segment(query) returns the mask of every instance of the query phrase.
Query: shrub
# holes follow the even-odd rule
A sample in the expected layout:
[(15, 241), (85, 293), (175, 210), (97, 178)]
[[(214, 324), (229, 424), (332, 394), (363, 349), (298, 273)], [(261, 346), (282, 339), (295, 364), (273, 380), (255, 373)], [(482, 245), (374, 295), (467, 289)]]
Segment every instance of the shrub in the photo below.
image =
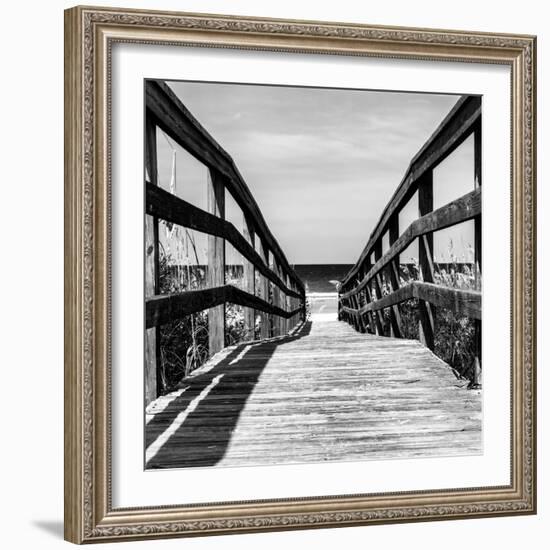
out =
[[(437, 307), (435, 315), (434, 353), (454, 368), (459, 375), (466, 379), (473, 380), (476, 349), (476, 339), (475, 320), (465, 316), (461, 316), (446, 308)], [(463, 258), (459, 261), (453, 250), (453, 244), (450, 240), (449, 249), (450, 262), (438, 264), (434, 264), (434, 283), (443, 286), (465, 290), (481, 290), (481, 278), (477, 272), (475, 264)], [(404, 338), (419, 339), (419, 300), (411, 299), (399, 304), (402, 334)], [(410, 262), (399, 266), (399, 284), (403, 286), (413, 281), (422, 279), (418, 259), (413, 257)], [(381, 276), (381, 285), (380, 290), (383, 297), (390, 294), (392, 290), (386, 273)], [(390, 308), (385, 308), (382, 315), (383, 319), (383, 329), (386, 336), (390, 336)], [(470, 246), (469, 254), (473, 257), (473, 252)]]
[[(184, 317), (173, 322), (162, 325), (159, 329), (160, 341), (160, 369), (162, 380), (161, 394), (169, 391), (183, 378), (202, 365), (207, 359), (209, 354), (208, 341), (208, 311), (202, 311)], [(171, 256), (162, 247), (159, 262), (159, 293), (165, 294), (197, 289), (203, 287), (206, 276), (206, 269), (198, 265), (173, 265)]]
[[(209, 359), (208, 309), (163, 325), (159, 328), (160, 368), (162, 383), (160, 393), (164, 394), (172, 390), (180, 381), (205, 363)], [(176, 258), (161, 246), (159, 262), (159, 294), (166, 294), (207, 288), (207, 266), (200, 265), (193, 237), (189, 231), (176, 226), (170, 230), (176, 239), (184, 240), (185, 247), (175, 248)], [(225, 309), (225, 346), (231, 345), (247, 340), (253, 340), (255, 335), (244, 329), (244, 307), (227, 303)], [(242, 266), (226, 266), (226, 283), (242, 288)], [(256, 321), (255, 333), (259, 334), (259, 316)], [(188, 252), (182, 254), (181, 249)]]
[[(446, 308), (437, 307), (435, 317), (434, 351), (436, 355), (452, 366), (459, 375), (466, 379), (473, 380), (476, 349), (476, 341), (475, 320), (465, 316), (461, 316)], [(466, 290), (481, 290), (481, 278), (476, 272), (475, 264), (464, 261), (459, 262), (457, 257), (453, 252), (453, 245), (451, 240), (449, 247), (451, 262), (443, 264), (434, 264), (434, 283), (443, 286)], [(404, 338), (419, 339), (418, 300), (414, 299), (399, 304)], [(400, 284), (403, 285), (421, 278), (417, 258), (411, 258), (412, 264), (400, 264)], [(385, 283), (383, 293), (389, 291)]]

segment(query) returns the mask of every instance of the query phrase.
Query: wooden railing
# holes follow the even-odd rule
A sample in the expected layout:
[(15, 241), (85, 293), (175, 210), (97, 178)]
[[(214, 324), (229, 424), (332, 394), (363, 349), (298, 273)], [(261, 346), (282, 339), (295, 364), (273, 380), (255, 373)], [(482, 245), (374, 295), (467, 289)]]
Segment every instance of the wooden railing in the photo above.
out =
[[(305, 317), (305, 290), (303, 284), (289, 264), (283, 252), (268, 227), (256, 202), (231, 157), (197, 121), (165, 83), (156, 81), (147, 81), (145, 86), (146, 120), (145, 158), (146, 168), (145, 196), (146, 224), (145, 238), (146, 258), (145, 290), (146, 296), (146, 403), (156, 398), (161, 389), (159, 342), (159, 326), (208, 309), (209, 354), (213, 355), (225, 346), (225, 303), (232, 303), (244, 307), (245, 332), (254, 335), (256, 311), (261, 315), (260, 338), (287, 334)], [(159, 293), (159, 219), (190, 229), (208, 234), (207, 289), (165, 294)], [(208, 168), (208, 212), (158, 187), (157, 146), (156, 139), (157, 127)], [(244, 290), (225, 283), (225, 242), (230, 243), (243, 257)], [(242, 232), (225, 219), (225, 191), (229, 192), (244, 213)], [(259, 289), (255, 288), (256, 282), (255, 271), (262, 275)], [(261, 254), (256, 250), (257, 238)]]
[[(412, 160), (402, 181), (384, 210), (357, 262), (339, 285), (339, 319), (346, 321), (360, 331), (381, 335), (404, 336), (399, 304), (412, 298), (418, 299), (419, 338), (429, 349), (434, 349), (435, 307), (450, 308), (456, 314), (473, 318), (475, 324), (476, 354), (475, 377), (479, 376), (481, 331), (481, 280), (477, 281), (476, 290), (455, 289), (436, 284), (433, 249), (433, 232), (474, 219), (475, 278), (481, 275), (481, 101), (480, 97), (462, 97), (427, 142)], [(472, 132), (474, 136), (474, 166), (475, 190), (433, 211), (433, 169), (458, 147)], [(420, 280), (411, 281), (400, 287), (400, 270), (399, 255), (418, 238)], [(418, 191), (418, 218), (401, 233), (399, 226), (399, 214)], [(389, 248), (383, 255), (382, 240), (387, 233)], [(389, 327), (385, 326), (384, 310), (389, 311)]]

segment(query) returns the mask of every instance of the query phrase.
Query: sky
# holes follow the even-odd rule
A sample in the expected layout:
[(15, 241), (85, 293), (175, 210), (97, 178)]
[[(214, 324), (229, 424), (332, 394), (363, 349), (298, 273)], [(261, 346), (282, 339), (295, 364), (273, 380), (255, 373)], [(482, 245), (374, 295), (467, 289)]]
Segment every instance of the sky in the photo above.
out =
[[(232, 157), (255, 198), (271, 230), (291, 264), (340, 263), (355, 264), (386, 204), (401, 181), (411, 159), (433, 132), (460, 97), (449, 95), (313, 88), (186, 82), (169, 82), (170, 86), (193, 115)], [(158, 136), (160, 185), (167, 187), (172, 174), (172, 153), (176, 151), (176, 194), (202, 208), (206, 207), (207, 169), (171, 140)], [(434, 206), (438, 207), (473, 189), (473, 144), (469, 139), (434, 171)], [(473, 239), (473, 230), (462, 228), (435, 237), (436, 261), (444, 261), (452, 238), (455, 255), (462, 256)], [(226, 207), (228, 219), (238, 227), (242, 226), (242, 215), (236, 205), (230, 199)], [(400, 230), (416, 218), (416, 204), (411, 204), (400, 217)], [(411, 247), (410, 255), (418, 253)]]

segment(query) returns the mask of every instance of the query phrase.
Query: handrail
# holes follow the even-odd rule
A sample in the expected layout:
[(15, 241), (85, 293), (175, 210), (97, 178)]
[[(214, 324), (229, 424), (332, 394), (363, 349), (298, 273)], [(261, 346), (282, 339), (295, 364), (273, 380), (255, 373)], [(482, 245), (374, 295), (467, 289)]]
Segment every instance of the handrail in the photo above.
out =
[[(404, 337), (400, 304), (411, 299), (418, 299), (418, 338), (430, 349), (435, 350), (436, 308), (441, 307), (451, 311), (457, 315), (470, 317), (474, 321), (475, 359), (472, 384), (477, 387), (481, 361), (481, 292), (479, 291), (481, 266), (481, 97), (467, 96), (461, 98), (412, 160), (401, 182), (383, 211), (355, 265), (348, 272), (339, 285), (338, 316), (361, 332), (370, 332), (385, 336), (390, 330), (393, 337)], [(452, 288), (436, 283), (437, 277), (433, 251), (433, 233), (470, 220), (474, 220), (475, 289)], [(474, 190), (437, 209), (433, 210), (433, 169), (473, 133), (474, 139)], [(403, 283), (399, 271), (399, 255), (418, 238), (419, 245), (418, 267), (421, 279)], [(418, 196), (418, 217), (402, 232), (399, 227), (399, 214), (416, 192)], [(389, 238), (389, 249), (383, 252), (382, 241), (387, 231)], [(383, 315), (386, 309), (390, 316)]]
[(159, 127), (176, 142), (208, 167), (216, 170), (225, 177), (223, 183), (253, 225), (256, 232), (265, 243), (281, 267), (291, 278), (299, 290), (304, 290), (303, 283), (291, 267), (277, 241), (270, 231), (256, 202), (230, 155), (226, 152), (195, 118), (183, 104), (165, 82), (151, 80), (146, 82), (146, 109), (154, 119), (155, 124)]
[[(254, 337), (257, 329), (257, 313), (260, 318), (259, 330), (261, 339), (289, 333), (305, 316), (305, 286), (289, 264), (277, 241), (270, 231), (258, 206), (232, 158), (200, 124), (164, 82), (148, 80), (145, 85), (145, 295), (145, 347), (146, 367), (145, 384), (146, 402), (150, 402), (159, 395), (164, 385), (160, 357), (161, 326), (208, 309), (208, 352), (211, 357), (226, 345), (226, 303), (242, 306), (244, 334)], [(159, 219), (208, 235), (206, 288), (201, 290), (187, 290), (170, 294), (160, 294)], [(157, 127), (207, 168), (207, 209), (203, 210), (159, 187), (157, 155)], [(226, 284), (226, 243), (230, 243), (243, 257), (243, 289)], [(242, 233), (225, 218), (225, 204), (226, 190), (230, 193), (242, 210), (243, 218)], [(257, 282), (256, 273), (263, 275)]]
[(286, 311), (232, 285), (219, 287), (153, 296), (146, 301), (146, 329), (180, 319), (184, 316), (211, 308), (227, 302), (247, 307), (270, 314), (276, 315), (283, 318), (288, 319), (301, 312), (301, 306), (291, 311)]
[(386, 267), (388, 263), (411, 244), (415, 238), (470, 220), (481, 214), (481, 189), (479, 188), (414, 221), (409, 226), (390, 248), (371, 268), (359, 283), (349, 291), (340, 294), (340, 298), (349, 298), (366, 287), (370, 280)]
[(209, 213), (197, 207), (161, 188), (146, 181), (146, 212), (151, 215), (156, 216), (166, 221), (205, 233), (223, 238), (230, 243), (249, 261), (255, 265), (259, 272), (276, 285), (287, 295), (301, 299), (303, 295), (289, 288), (264, 262), (260, 256), (235, 227), (232, 223)]
[(358, 272), (365, 261), (371, 254), (376, 243), (386, 231), (391, 217), (405, 205), (417, 189), (418, 180), (443, 160), (467, 138), (481, 122), (481, 96), (465, 96), (460, 98), (439, 126), (411, 161), (403, 178), (384, 210), (358, 260), (342, 280), (342, 286), (346, 285)]
[(362, 315), (368, 312), (375, 312), (396, 305), (412, 298), (421, 299), (439, 307), (444, 307), (451, 310), (459, 315), (468, 316), (477, 319), (481, 319), (481, 292), (477, 291), (451, 288), (435, 284), (418, 281), (413, 281), (393, 292), (373, 302), (370, 302), (357, 309), (343, 306), (341, 310), (354, 315)]

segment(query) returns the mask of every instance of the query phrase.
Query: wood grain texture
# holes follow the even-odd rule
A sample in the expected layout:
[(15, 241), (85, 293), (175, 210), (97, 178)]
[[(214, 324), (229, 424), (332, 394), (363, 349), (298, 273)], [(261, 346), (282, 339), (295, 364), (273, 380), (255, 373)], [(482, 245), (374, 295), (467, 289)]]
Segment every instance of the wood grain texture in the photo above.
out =
[(148, 468), (176, 468), (198, 466), (237, 466), (391, 458), (472, 455), (481, 453), (481, 392), (465, 390), (465, 382), (457, 380), (450, 368), (417, 341), (361, 334), (335, 320), (306, 323), (297, 334), (251, 345), (238, 345), (213, 367), (201, 369), (182, 383), (176, 395), (164, 396), (148, 408), (146, 431)]
[[(224, 287), (225, 281), (225, 242), (223, 238), (215, 235), (208, 235), (207, 246), (207, 253), (208, 265), (207, 274), (208, 286), (211, 288)], [(209, 355), (212, 356), (223, 348), (225, 344), (225, 302), (217, 302), (218, 305), (211, 306), (208, 312), (208, 327)], [(210, 214), (223, 220), (225, 216), (225, 189), (221, 174), (212, 168), (208, 171), (207, 200), (207, 206)]]
[(436, 306), (447, 308), (460, 315), (468, 316), (477, 319), (481, 319), (481, 292), (450, 288), (441, 286), (431, 283), (427, 283), (415, 281), (397, 289), (398, 290), (375, 301), (369, 302), (358, 310), (344, 306), (343, 310), (352, 315), (358, 313), (362, 315), (369, 312), (379, 311), (385, 308), (395, 305), (412, 298), (416, 298), (430, 303)]
[[(418, 309), (418, 324), (419, 338), (422, 343), (430, 349), (434, 350), (436, 329), (435, 324), (436, 315), (433, 307), (433, 303), (423, 300), (419, 300)], [(419, 239), (419, 265), (421, 277), (424, 282), (430, 283), (434, 283), (433, 252), (433, 233), (423, 233)], [(433, 211), (433, 171), (429, 170), (419, 179), (418, 186), (418, 211), (420, 216), (430, 216)], [(448, 215), (441, 216), (442, 221), (446, 219)]]
[[(399, 253), (389, 262), (385, 269), (386, 276), (392, 292), (397, 290), (400, 285), (400, 280), (398, 268), (399, 264)], [(403, 336), (403, 332), (400, 309), (397, 304), (390, 309), (391, 332), (391, 336), (399, 338)], [(396, 242), (399, 237), (399, 215), (393, 215), (389, 220), (388, 226), (389, 240), (390, 247)]]
[(264, 219), (259, 207), (232, 158), (203, 127), (187, 109), (167, 84), (161, 81), (150, 81), (146, 83), (145, 89), (147, 110), (155, 119), (158, 126), (180, 145), (203, 163), (224, 176), (224, 184), (254, 226), (254, 230), (264, 239), (284, 271), (289, 274), (300, 290), (304, 290), (303, 284), (289, 264), (287, 259)]
[(428, 214), (424, 215), (411, 223), (385, 254), (371, 267), (364, 277), (357, 285), (346, 292), (342, 292), (341, 296), (345, 298), (363, 289), (373, 277), (401, 252), (409, 246), (415, 238), (467, 221), (481, 215), (481, 189), (479, 188), (451, 202)]
[[(269, 337), (271, 332), (271, 319), (269, 313), (262, 311), (261, 317), (260, 334), (260, 338), (264, 339)], [(260, 296), (265, 302), (269, 302), (269, 298), (270, 284), (268, 279), (264, 276), (260, 282)], [(269, 260), (269, 250), (264, 240), (261, 240), (260, 245), (263, 262), (267, 267)]]
[(270, 269), (266, 265), (264, 261), (251, 244), (235, 227), (232, 223), (213, 214), (205, 211), (157, 186), (152, 185), (146, 182), (146, 213), (178, 225), (227, 240), (239, 252), (266, 277), (288, 295), (292, 295), (298, 298), (303, 298), (303, 292), (294, 291), (286, 284)]
[[(155, 295), (158, 291), (159, 285), (159, 234), (158, 219), (156, 215), (145, 215), (145, 249), (144, 253), (145, 261), (145, 297), (148, 298)], [(160, 371), (159, 350), (160, 337), (157, 327), (150, 327), (145, 332), (145, 343), (144, 347), (145, 361), (145, 401), (147, 405), (158, 396), (162, 388), (162, 379)], [(156, 127), (150, 117), (146, 117), (145, 134), (145, 177), (148, 187), (157, 188), (158, 180)]]
[(301, 305), (293, 311), (288, 312), (277, 306), (265, 301), (261, 298), (231, 285), (224, 285), (217, 287), (201, 290), (187, 291), (178, 293), (158, 295), (147, 298), (145, 305), (145, 320), (147, 329), (165, 324), (182, 318), (187, 315), (207, 309), (211, 310), (225, 303), (232, 303), (280, 317), (288, 318), (301, 312)]
[[(243, 258), (243, 280), (244, 290), (250, 294), (255, 296), (255, 268), (253, 263)], [(253, 340), (255, 333), (255, 310), (252, 308), (245, 307), (243, 312), (244, 318), (244, 324), (245, 336), (244, 340)], [(252, 224), (248, 223), (247, 219), (243, 215), (243, 237), (253, 250), (255, 250), (255, 236)]]
[(416, 190), (418, 181), (423, 175), (437, 164), (442, 161), (471, 134), (475, 125), (481, 118), (481, 97), (473, 96), (463, 96), (456, 104), (429, 139), (411, 161), (404, 177), (383, 212), (355, 266), (349, 271), (343, 281), (345, 284), (357, 274), (361, 266), (371, 253), (374, 246), (386, 230), (391, 217), (403, 207)]

